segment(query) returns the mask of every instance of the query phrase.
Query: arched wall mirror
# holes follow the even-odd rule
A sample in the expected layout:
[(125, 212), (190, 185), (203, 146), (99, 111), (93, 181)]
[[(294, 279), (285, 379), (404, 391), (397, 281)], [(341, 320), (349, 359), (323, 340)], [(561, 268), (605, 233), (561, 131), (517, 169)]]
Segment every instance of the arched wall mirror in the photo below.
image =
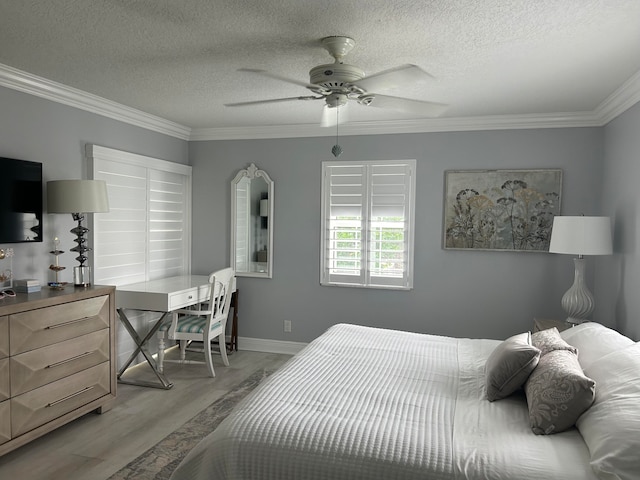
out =
[(247, 168), (238, 172), (231, 184), (231, 265), (235, 270), (237, 276), (271, 278), (273, 260), (272, 251), (273, 229), (273, 197), (274, 185), (268, 174), (264, 171), (258, 169), (253, 163)]

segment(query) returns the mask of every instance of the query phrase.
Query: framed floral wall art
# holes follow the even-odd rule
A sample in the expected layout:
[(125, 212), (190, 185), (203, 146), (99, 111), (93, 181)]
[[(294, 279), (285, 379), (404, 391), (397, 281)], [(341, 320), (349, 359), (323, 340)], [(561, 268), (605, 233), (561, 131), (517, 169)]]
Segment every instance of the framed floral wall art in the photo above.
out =
[(443, 245), (445, 249), (520, 251), (548, 251), (553, 217), (560, 214), (562, 178), (562, 169), (537, 169), (535, 170), (455, 170), (445, 172), (444, 227)]

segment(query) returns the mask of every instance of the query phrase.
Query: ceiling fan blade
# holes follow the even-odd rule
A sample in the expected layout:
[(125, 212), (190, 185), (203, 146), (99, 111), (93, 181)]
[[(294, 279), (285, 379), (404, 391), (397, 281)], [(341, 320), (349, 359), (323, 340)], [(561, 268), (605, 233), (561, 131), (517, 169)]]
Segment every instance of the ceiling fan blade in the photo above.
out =
[(448, 107), (448, 105), (438, 103), (385, 95), (373, 94), (359, 96), (358, 102), (366, 106), (391, 109), (414, 114), (430, 117), (436, 117), (442, 114)]
[(318, 89), (318, 86), (310, 84), (309, 83), (286, 77), (263, 70), (259, 69), (242, 68), (237, 70), (240, 72), (247, 72), (274, 79), (300, 86), (311, 89), (314, 91)]
[(223, 106), (229, 107), (244, 106), (248, 106), (262, 104), (278, 103), (291, 101), (302, 100), (315, 100), (324, 99), (324, 97), (310, 96), (301, 96), (297, 97), (292, 97), (273, 99), (259, 100), (242, 102), (228, 103)]
[(400, 65), (400, 66), (367, 76), (354, 83), (359, 87), (368, 92), (377, 91), (423, 82), (433, 78), (430, 74), (413, 64)]
[(322, 113), (321, 123), (321, 127), (332, 127), (338, 124), (342, 124), (348, 122), (348, 111), (349, 113), (348, 104), (340, 106), (335, 107), (331, 107), (325, 104)]

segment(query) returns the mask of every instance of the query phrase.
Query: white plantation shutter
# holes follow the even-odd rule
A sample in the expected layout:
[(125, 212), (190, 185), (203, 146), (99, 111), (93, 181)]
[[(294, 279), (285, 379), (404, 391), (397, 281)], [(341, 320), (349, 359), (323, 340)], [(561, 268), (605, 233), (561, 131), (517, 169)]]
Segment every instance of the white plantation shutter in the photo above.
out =
[(412, 289), (413, 237), (415, 191), (415, 160), (398, 161), (344, 162), (323, 162), (322, 207), (322, 255), (321, 284), (334, 285)]
[(188, 254), (189, 248), (185, 248), (185, 244), (190, 245), (190, 237), (188, 227), (188, 218), (187, 177), (182, 174), (157, 170), (149, 170), (149, 246), (148, 274), (149, 279), (161, 278), (185, 274), (190, 271)]
[(94, 179), (104, 180), (107, 184), (110, 210), (107, 214), (94, 214), (92, 232), (94, 269), (93, 274), (94, 282), (100, 284), (122, 285), (146, 280), (147, 274), (147, 169), (143, 167), (101, 159), (95, 163)]
[(93, 239), (94, 282), (118, 286), (153, 279), (190, 273), (191, 170), (188, 166), (88, 144), (87, 150), (92, 178), (106, 181), (110, 206), (109, 213), (93, 215), (92, 235)]

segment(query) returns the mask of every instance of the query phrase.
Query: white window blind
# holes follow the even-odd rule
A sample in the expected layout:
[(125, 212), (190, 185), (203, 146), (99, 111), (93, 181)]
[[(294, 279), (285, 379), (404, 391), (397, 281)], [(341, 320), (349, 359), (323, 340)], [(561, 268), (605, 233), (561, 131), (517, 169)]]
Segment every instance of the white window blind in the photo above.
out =
[(383, 288), (410, 289), (413, 285), (413, 245), (415, 186), (415, 160), (397, 161), (343, 162), (323, 162), (322, 193), (322, 246), (321, 284)]
[(161, 160), (88, 144), (87, 151), (92, 179), (106, 180), (110, 206), (110, 213), (93, 215), (92, 235), (93, 239), (94, 282), (118, 286), (148, 280), (190, 273), (191, 241), (190, 237), (191, 205), (191, 167)]
[(191, 203), (187, 197), (187, 176), (178, 173), (149, 169), (149, 222), (148, 227), (149, 237), (148, 250), (149, 254), (148, 267), (148, 275), (150, 279), (180, 275), (190, 272), (189, 252), (190, 240), (188, 221), (189, 216), (187, 206)]

